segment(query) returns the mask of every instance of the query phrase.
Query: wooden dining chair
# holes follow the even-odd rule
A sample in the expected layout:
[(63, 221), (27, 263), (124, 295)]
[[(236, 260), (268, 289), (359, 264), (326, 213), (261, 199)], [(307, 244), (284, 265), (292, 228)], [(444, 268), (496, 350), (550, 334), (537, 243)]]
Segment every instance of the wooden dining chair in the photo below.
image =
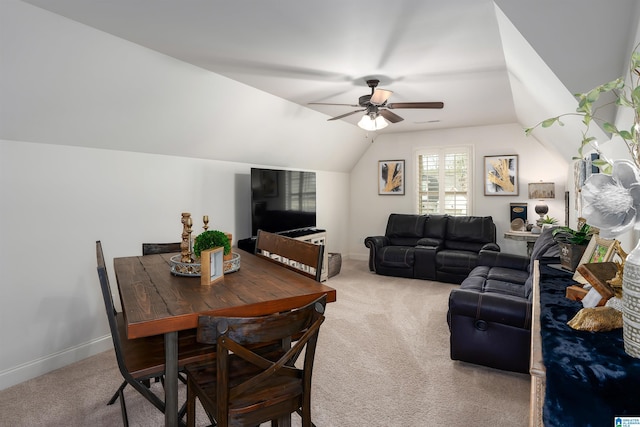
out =
[(321, 280), (324, 249), (324, 245), (319, 245), (268, 232), (258, 229), (257, 236), (255, 254), (313, 279), (317, 281)]
[(170, 243), (142, 243), (142, 255), (149, 255), (165, 253), (181, 252), (181, 242), (175, 242)]
[[(127, 339), (126, 322), (121, 312), (117, 312), (114, 305), (103, 253), (101, 242), (96, 241), (97, 270), (109, 325), (118, 367), (124, 380), (107, 404), (112, 405), (119, 397), (124, 426), (128, 426), (128, 416), (123, 391), (128, 384), (135, 389), (159, 410), (164, 413), (166, 404), (150, 389), (150, 380), (163, 378), (165, 368), (164, 335), (133, 339)], [(198, 362), (215, 360), (215, 346), (199, 343), (196, 338), (195, 330), (178, 333), (178, 358), (179, 370), (183, 369), (186, 364)]]
[[(196, 397), (211, 418), (215, 419), (217, 427), (238, 426), (256, 426), (271, 420), (272, 426), (290, 426), (291, 413), (297, 412), (302, 417), (302, 427), (311, 427), (311, 380), (319, 328), (323, 322), (327, 296), (323, 296), (303, 307), (289, 311), (265, 316), (244, 318), (204, 316), (199, 317), (198, 338), (200, 342), (217, 345), (217, 360), (213, 363), (187, 365), (185, 371), (187, 378), (187, 427), (195, 427)], [(294, 365), (303, 352), (304, 361), (299, 368)], [(292, 344), (291, 336), (300, 336)]]

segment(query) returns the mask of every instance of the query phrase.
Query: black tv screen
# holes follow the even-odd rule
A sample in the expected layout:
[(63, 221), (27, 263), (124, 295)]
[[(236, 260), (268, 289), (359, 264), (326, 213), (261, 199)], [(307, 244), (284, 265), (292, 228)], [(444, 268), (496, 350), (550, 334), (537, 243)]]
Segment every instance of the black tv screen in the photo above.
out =
[(258, 229), (273, 233), (308, 228), (316, 227), (316, 172), (251, 168), (251, 183), (252, 235), (256, 237)]

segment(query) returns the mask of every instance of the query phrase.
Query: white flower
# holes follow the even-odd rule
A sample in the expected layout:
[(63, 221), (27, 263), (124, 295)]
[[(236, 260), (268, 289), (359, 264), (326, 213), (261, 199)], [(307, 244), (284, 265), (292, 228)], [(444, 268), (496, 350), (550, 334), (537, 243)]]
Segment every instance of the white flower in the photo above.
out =
[(587, 180), (582, 190), (582, 196), (584, 204), (583, 214), (589, 224), (599, 228), (613, 236), (626, 232), (638, 223), (640, 211), (640, 171), (631, 161), (623, 160), (617, 160), (613, 162), (612, 175), (594, 174)]

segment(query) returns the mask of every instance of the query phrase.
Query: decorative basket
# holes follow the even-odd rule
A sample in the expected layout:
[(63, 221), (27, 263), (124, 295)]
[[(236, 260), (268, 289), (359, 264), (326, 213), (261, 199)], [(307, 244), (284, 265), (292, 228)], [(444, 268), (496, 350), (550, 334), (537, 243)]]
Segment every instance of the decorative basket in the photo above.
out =
[[(198, 262), (186, 263), (181, 261), (181, 254), (170, 257), (170, 270), (172, 274), (179, 276), (196, 277), (200, 277), (201, 273), (201, 264)], [(232, 273), (239, 270), (240, 266), (240, 254), (233, 252), (231, 254), (231, 259), (223, 261), (224, 274)]]
[(340, 273), (342, 260), (340, 253), (328, 253), (328, 278), (332, 277)]

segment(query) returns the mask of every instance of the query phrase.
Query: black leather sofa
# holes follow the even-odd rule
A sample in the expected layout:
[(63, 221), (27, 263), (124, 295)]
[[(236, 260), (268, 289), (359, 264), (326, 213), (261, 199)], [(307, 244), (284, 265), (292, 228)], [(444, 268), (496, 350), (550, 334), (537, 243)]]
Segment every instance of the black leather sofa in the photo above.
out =
[(551, 234), (552, 229), (548, 229), (541, 234), (534, 245), (531, 257), (488, 251), (480, 251), (477, 265), (458, 288), (450, 292), (447, 320), (450, 331), (450, 357), (454, 360), (459, 360), (505, 370), (525, 373), (529, 373), (532, 305), (532, 279), (533, 263), (536, 258), (542, 263), (559, 263), (559, 254), (558, 247)]
[(487, 251), (499, 252), (500, 248), (496, 243), (496, 227), (491, 217), (435, 215), (394, 214), (389, 215), (385, 236), (368, 236), (363, 243), (370, 249), (369, 262), (369, 269), (381, 275), (426, 279), (452, 283), (461, 283), (477, 264), (478, 255), (482, 250)]

